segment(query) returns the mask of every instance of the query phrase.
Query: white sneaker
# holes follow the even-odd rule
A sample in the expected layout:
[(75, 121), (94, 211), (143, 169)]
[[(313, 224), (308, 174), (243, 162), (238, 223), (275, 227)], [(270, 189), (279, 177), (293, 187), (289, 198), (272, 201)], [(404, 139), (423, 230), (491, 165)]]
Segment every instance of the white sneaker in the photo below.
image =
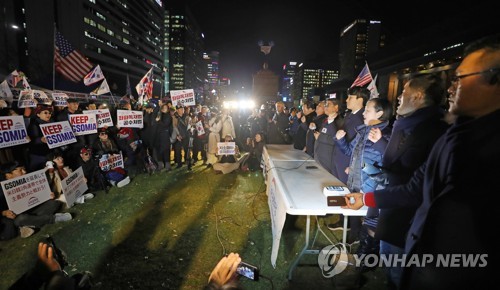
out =
[(83, 195), (84, 199), (87, 200), (94, 198), (96, 196), (92, 193), (87, 193)]
[(18, 229), (20, 230), (20, 234), (21, 238), (26, 238), (31, 236), (36, 231), (32, 228), (27, 226), (22, 226)]
[(72, 219), (72, 217), (70, 213), (56, 213), (55, 215), (54, 213), (56, 223), (61, 222), (68, 221)]
[(77, 204), (82, 204), (86, 201), (85, 200), (84, 196), (81, 196), (77, 198), (76, 197), (75, 202)]
[(117, 187), (119, 188), (124, 186), (130, 183), (130, 178), (128, 175), (127, 177), (117, 183)]

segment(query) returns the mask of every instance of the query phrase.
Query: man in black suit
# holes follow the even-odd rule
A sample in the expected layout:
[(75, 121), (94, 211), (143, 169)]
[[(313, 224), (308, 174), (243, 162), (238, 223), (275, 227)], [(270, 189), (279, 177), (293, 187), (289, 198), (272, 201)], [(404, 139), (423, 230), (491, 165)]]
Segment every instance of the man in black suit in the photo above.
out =
[[(471, 43), (465, 50), (464, 57), (457, 69), (448, 89), (450, 112), (457, 117), (456, 121), (435, 144), (425, 164), (419, 168), (407, 184), (388, 188), (379, 192), (363, 194), (359, 193), (348, 194), (346, 198), (355, 197), (355, 203), (346, 206), (355, 209), (365, 204), (372, 207), (389, 208), (422, 204), (416, 212), (406, 239), (405, 250), (407, 257), (400, 285), (400, 289), (489, 289), (498, 283), (494, 270), (498, 255), (496, 234), (492, 224), (498, 217), (495, 209), (488, 207), (488, 201), (496, 192), (497, 180), (500, 175), (500, 154), (496, 154), (500, 147), (500, 34)], [(424, 254), (428, 261), (423, 266)], [(412, 260), (419, 262), (407, 263)]]

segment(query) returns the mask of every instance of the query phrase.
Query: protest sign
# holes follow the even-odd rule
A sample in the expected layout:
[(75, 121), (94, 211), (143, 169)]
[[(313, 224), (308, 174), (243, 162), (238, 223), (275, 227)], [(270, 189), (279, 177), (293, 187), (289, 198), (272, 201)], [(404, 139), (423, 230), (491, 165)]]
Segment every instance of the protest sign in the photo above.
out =
[(217, 148), (218, 150), (217, 155), (235, 155), (235, 146), (236, 148), (235, 142), (218, 142), (217, 144)]
[(67, 102), (68, 96), (64, 93), (52, 93), (53, 103), (54, 106), (65, 107), (67, 107)]
[(18, 101), (18, 108), (35, 107), (37, 106), (37, 102), (33, 97), (32, 91), (30, 90), (22, 90), (20, 93)]
[(51, 149), (77, 142), (77, 141), (71, 126), (68, 121), (63, 121), (59, 122), (56, 122), (44, 124), (39, 125), (42, 132), (47, 141), (47, 146)]
[(186, 106), (191, 106), (195, 105), (195, 99), (194, 90), (192, 89), (188, 89), (184, 90), (171, 90), (170, 93), (172, 104), (175, 106), (179, 105)]
[(27, 133), (24, 121), (22, 116), (10, 116), (6, 117), (0, 117), (0, 148), (4, 148), (18, 145), (22, 144), (29, 143), (29, 141), (27, 137)]
[(117, 126), (121, 127), (142, 128), (143, 128), (143, 115), (142, 111), (122, 110), (117, 110)]
[(124, 166), (123, 157), (121, 151), (120, 154), (103, 154), (99, 160), (99, 165), (100, 169), (104, 172), (106, 172), (116, 167), (119, 167), (123, 168)]
[(70, 114), (69, 116), (71, 125), (76, 136), (86, 135), (91, 134), (97, 133), (97, 129), (96, 116), (95, 114)]
[(96, 114), (97, 120), (97, 127), (100, 128), (106, 127), (110, 127), (114, 126), (109, 109), (100, 109), (96, 110), (84, 110), (83, 113), (86, 114)]
[(4, 181), (1, 182), (1, 186), (5, 196), (9, 209), (12, 210), (15, 214), (19, 214), (41, 204), (50, 199), (51, 190), (46, 177), (45, 168), (37, 171)]
[(64, 179), (61, 181), (62, 185), (62, 190), (65, 197), (66, 203), (68, 207), (72, 206), (77, 198), (83, 195), (88, 189), (87, 183), (85, 179), (82, 167), (79, 167), (77, 170), (70, 174)]

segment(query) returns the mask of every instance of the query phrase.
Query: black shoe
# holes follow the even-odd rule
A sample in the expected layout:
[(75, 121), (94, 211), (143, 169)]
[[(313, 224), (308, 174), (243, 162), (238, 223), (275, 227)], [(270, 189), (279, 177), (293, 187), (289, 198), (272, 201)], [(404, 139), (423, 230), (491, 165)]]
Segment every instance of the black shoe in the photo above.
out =
[(188, 166), (188, 170), (191, 171), (192, 169), (192, 167), (190, 166)]
[(176, 167), (176, 169), (178, 169), (182, 167), (182, 164), (178, 164)]

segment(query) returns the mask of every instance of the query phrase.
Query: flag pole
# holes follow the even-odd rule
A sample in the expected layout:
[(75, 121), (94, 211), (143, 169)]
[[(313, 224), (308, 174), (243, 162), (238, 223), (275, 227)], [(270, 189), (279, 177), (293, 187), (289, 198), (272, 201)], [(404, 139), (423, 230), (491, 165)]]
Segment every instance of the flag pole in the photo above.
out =
[(56, 45), (56, 24), (54, 21), (53, 43), (53, 72), (52, 70), (53, 78), (53, 86), (52, 91), (55, 91), (55, 65)]

